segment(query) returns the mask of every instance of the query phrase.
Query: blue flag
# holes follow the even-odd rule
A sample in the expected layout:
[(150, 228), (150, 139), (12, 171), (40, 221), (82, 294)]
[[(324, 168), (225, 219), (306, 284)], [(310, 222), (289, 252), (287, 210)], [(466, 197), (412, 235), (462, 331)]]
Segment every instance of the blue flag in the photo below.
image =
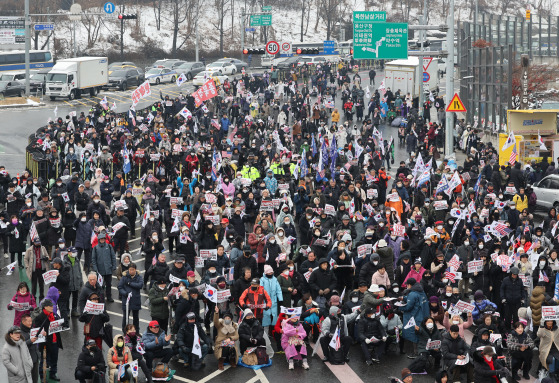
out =
[(130, 172), (131, 170), (130, 154), (127, 148), (125, 147), (123, 151), (123, 172), (126, 174)]
[(332, 141), (330, 144), (330, 152), (329, 154), (330, 158), (333, 158), (334, 154), (337, 150), (337, 145), (335, 136), (333, 136)]
[(338, 152), (336, 151), (334, 154), (334, 156), (331, 160), (330, 166), (331, 178), (335, 178), (336, 161), (337, 161)]
[(311, 151), (313, 158), (317, 153), (317, 148), (314, 135), (313, 133), (312, 138), (311, 147)]
[(329, 153), (327, 145), (325, 140), (323, 140), (321, 148), (321, 152), (322, 162), (323, 167), (327, 167), (328, 165)]
[(554, 292), (554, 299), (559, 299), (559, 273), (557, 273), (556, 276)]

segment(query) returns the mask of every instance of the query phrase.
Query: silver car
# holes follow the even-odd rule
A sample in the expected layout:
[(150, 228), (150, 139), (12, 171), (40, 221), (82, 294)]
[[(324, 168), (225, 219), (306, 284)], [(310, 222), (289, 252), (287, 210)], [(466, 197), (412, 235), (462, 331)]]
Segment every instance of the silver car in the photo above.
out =
[(537, 197), (537, 205), (544, 208), (559, 207), (559, 175), (552, 174), (535, 183), (532, 187)]

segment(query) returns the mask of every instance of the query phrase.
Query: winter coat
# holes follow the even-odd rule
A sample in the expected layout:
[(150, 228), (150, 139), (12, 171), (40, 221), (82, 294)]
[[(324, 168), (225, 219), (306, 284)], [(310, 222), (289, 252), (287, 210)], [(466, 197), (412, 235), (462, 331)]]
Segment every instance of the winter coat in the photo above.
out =
[(114, 250), (112, 246), (106, 243), (104, 244), (100, 243), (92, 249), (92, 264), (93, 270), (104, 276), (112, 274), (116, 269), (116, 259)]
[(277, 278), (279, 285), (280, 285), (283, 298), (281, 302), (280, 303), (281, 306), (288, 307), (292, 307), (292, 301), (291, 299), (292, 295), (290, 291), (289, 292), (289, 288), (294, 288), (294, 286), (292, 280), (289, 276), (285, 277), (282, 272)]
[(92, 225), (88, 222), (82, 222), (78, 219), (73, 226), (76, 228), (76, 238), (75, 247), (83, 249), (91, 249), (91, 237), (93, 230)]
[(162, 291), (157, 284), (154, 284), (150, 290), (149, 293), (150, 313), (153, 318), (162, 319), (167, 319), (169, 316), (169, 307), (168, 300), (163, 299), (168, 295), (168, 289), (164, 288)]
[(25, 327), (24, 325), (20, 325), (20, 326), (22, 333), (22, 338), (25, 342), (30, 353), (33, 363), (38, 363), (41, 356), (38, 348), (37, 344), (33, 344), (31, 341), (31, 337), (30, 332), (31, 332), (31, 328)]
[(502, 374), (497, 372), (497, 371), (505, 369), (505, 365), (498, 359), (497, 360), (497, 355), (493, 355), (492, 360), (493, 366), (492, 370), (490, 366), (481, 352), (475, 352), (472, 356), (473, 363), (474, 369), (474, 381), (477, 383), (495, 383), (499, 376), (505, 376), (504, 371)]
[(313, 298), (316, 298), (319, 294), (319, 290), (324, 290), (327, 288), (331, 290), (331, 291), (335, 289), (337, 282), (337, 280), (333, 272), (328, 268), (324, 271), (319, 265), (319, 268), (313, 271), (309, 279), (309, 284)]
[(415, 330), (418, 340), (417, 352), (420, 354), (427, 351), (426, 346), (429, 341), (442, 340), (442, 333), (438, 328), (436, 324), (434, 326), (432, 330), (427, 329), (424, 323), (420, 323), (422, 324), (417, 324), (420, 330)]
[(83, 372), (85, 374), (91, 372), (91, 367), (101, 365), (106, 366), (102, 350), (96, 348), (92, 355), (86, 346), (82, 346), (82, 351), (78, 357), (78, 361), (76, 369)]
[(552, 297), (547, 294), (544, 286), (537, 286), (533, 289), (530, 301), (530, 308), (532, 312), (532, 322), (534, 327), (540, 326), (541, 319), (542, 315), (542, 306), (554, 306), (557, 304)]
[[(415, 323), (421, 323), (429, 314), (428, 300), (420, 284), (416, 283), (410, 289), (409, 294), (403, 298), (406, 305), (401, 307), (401, 311), (404, 313), (403, 318), (403, 323), (407, 324), (412, 316), (414, 317)], [(406, 329), (404, 329), (402, 334), (404, 338), (414, 343), (417, 343), (418, 338), (413, 327)]]
[(83, 282), (82, 271), (80, 262), (77, 258), (73, 258), (74, 262), (72, 265), (71, 257), (67, 256), (63, 258), (64, 267), (68, 269), (69, 275), (69, 283), (68, 287), (69, 291), (79, 291), (82, 286), (83, 286)]
[(219, 318), (219, 313), (214, 313), (213, 323), (217, 333), (215, 340), (214, 347), (214, 356), (219, 360), (222, 354), (222, 348), (221, 344), (226, 338), (230, 338), (235, 343), (236, 359), (238, 362), (239, 354), (238, 343), (239, 337), (238, 328), (239, 328), (238, 324), (232, 321), (231, 325), (235, 331), (226, 333), (225, 327), (224, 320)]
[(89, 332), (88, 336), (92, 338), (97, 338), (102, 336), (101, 333), (105, 323), (109, 322), (110, 318), (106, 311), (103, 311), (103, 313), (99, 315), (95, 315), (84, 312), (80, 315), (79, 320), (81, 322), (85, 325), (89, 324)]
[[(30, 246), (26, 251), (24, 257), (24, 262), (28, 279), (31, 280), (32, 278), (32, 273), (35, 269), (36, 263), (35, 264), (34, 246)], [(50, 269), (50, 265), (48, 260), (44, 260), (45, 258), (49, 258), (48, 254), (44, 246), (41, 246), (42, 272), (48, 271)]]
[[(56, 333), (49, 336), (49, 330), (50, 322), (47, 315), (42, 309), (41, 312), (37, 315), (33, 321), (33, 325), (32, 328), (39, 328), (38, 333), (40, 333), (44, 330), (46, 334), (45, 337), (45, 343), (48, 345), (53, 345), (54, 339), (56, 335), (56, 342), (59, 348), (59, 349), (63, 349), (62, 342), (62, 338), (60, 333)], [(54, 320), (62, 319), (56, 314), (54, 314)]]
[(25, 341), (21, 339), (16, 342), (12, 340), (9, 334), (6, 334), (5, 338), (6, 342), (2, 349), (2, 361), (8, 372), (8, 382), (13, 383), (33, 383), (31, 372), (33, 366), (33, 362)]
[(469, 348), (467, 344), (462, 337), (459, 336), (454, 340), (449, 333), (444, 334), (441, 346), (441, 350), (445, 366), (452, 367), (454, 366), (459, 355), (467, 355)]
[(261, 285), (268, 294), (271, 300), (272, 306), (264, 310), (263, 314), (262, 325), (266, 327), (275, 325), (279, 309), (277, 303), (283, 301), (283, 297), (281, 287), (276, 278), (276, 277), (269, 278), (265, 276), (260, 279)]
[[(243, 340), (245, 344), (250, 344), (250, 339), (256, 339), (258, 344), (263, 344), (264, 340), (264, 329), (260, 322), (256, 319), (250, 324), (244, 320), (241, 323), (238, 330), (239, 338), (242, 342)], [(243, 353), (245, 350), (241, 348), (240, 352)]]
[[(21, 223), (14, 225), (11, 223), (7, 225), (6, 233), (8, 233), (9, 241), (9, 249), (10, 253), (22, 253), (26, 251), (26, 235), (27, 231), (26, 231)], [(16, 239), (16, 231), (18, 235)]]
[(374, 335), (375, 338), (380, 340), (387, 335), (385, 330), (380, 321), (378, 317), (371, 318), (364, 316), (358, 321), (358, 340), (363, 342), (367, 339), (371, 339)]
[[(124, 344), (122, 352), (122, 357), (118, 357), (118, 354), (116, 349), (116, 345), (119, 337), (122, 337), (124, 341), (124, 336), (121, 334), (116, 334), (113, 339), (113, 344), (114, 346), (108, 349), (106, 358), (109, 369), (109, 383), (114, 383), (114, 374), (118, 371), (119, 365), (124, 364), (125, 362), (129, 363), (133, 360), (132, 357), (131, 350)], [(117, 359), (115, 364), (113, 357)]]
[(472, 313), (473, 320), (475, 321), (479, 319), (483, 315), (485, 311), (488, 311), (485, 309), (492, 309), (495, 313), (497, 310), (497, 305), (487, 299), (485, 299), (479, 304), (473, 300), (472, 304), (474, 304), (474, 309)]
[[(158, 333), (153, 333), (151, 330), (147, 329), (146, 330), (142, 337), (142, 341), (144, 344), (146, 351), (153, 351), (162, 350), (166, 346), (170, 345), (170, 341), (165, 341), (165, 331), (159, 329)], [(155, 340), (157, 338), (158, 342), (157, 344)]]
[(132, 278), (129, 273), (125, 273), (119, 282), (118, 287), (119, 293), (122, 303), (122, 307), (123, 311), (126, 310), (126, 301), (129, 293), (133, 293), (129, 302), (129, 310), (141, 310), (141, 290), (143, 286), (143, 277), (138, 273)]
[(252, 288), (249, 288), (244, 291), (239, 299), (239, 304), (241, 308), (250, 308), (253, 312), (255, 317), (261, 319), (263, 314), (263, 308), (255, 306), (264, 305), (269, 310), (272, 306), (272, 301), (268, 293), (261, 284), (255, 292)]
[(390, 286), (390, 281), (386, 272), (384, 274), (380, 274), (379, 270), (373, 274), (371, 281), (371, 284), (375, 284), (380, 286), (384, 286), (386, 287)]
[(286, 320), (287, 321), (283, 321), (282, 328), (281, 342), (281, 346), (285, 353), (286, 358), (289, 360), (291, 359), (300, 360), (307, 355), (307, 351), (304, 345), (300, 347), (300, 351), (297, 352), (296, 345), (290, 344), (289, 340), (292, 338), (303, 340), (308, 336), (301, 322), (296, 325), (298, 326), (294, 326), (290, 321)]
[(89, 281), (86, 281), (83, 286), (81, 290), (79, 295), (78, 304), (79, 312), (82, 313), (89, 297), (92, 293), (96, 293), (100, 298), (100, 302), (104, 302), (104, 290), (100, 284), (96, 282), (94, 287), (90, 285)]
[[(33, 295), (29, 292), (22, 296), (19, 291), (12, 297), (11, 301), (19, 303), (28, 303), (33, 308), (37, 307), (35, 299)], [(13, 325), (16, 326), (20, 326), (22, 316), (26, 314), (30, 314), (32, 310), (26, 310), (22, 311), (14, 310), (15, 314)], [(10, 303), (8, 303), (7, 310), (12, 310)]]
[(524, 288), (522, 280), (518, 276), (515, 280), (510, 276), (503, 279), (500, 290), (500, 295), (501, 299), (506, 299), (510, 303), (520, 303), (521, 300), (525, 300), (526, 296), (526, 291)]
[(554, 344), (557, 349), (559, 349), (559, 329), (554, 321), (553, 325), (552, 330), (549, 330), (544, 327), (540, 327), (537, 332), (538, 339), (540, 337), (539, 351), (539, 357), (540, 361), (544, 368), (548, 369), (546, 360), (549, 354), (553, 344)]
[(392, 281), (394, 280), (394, 253), (392, 248), (388, 247), (378, 248), (377, 252), (380, 258), (380, 264), (385, 266), (389, 279)]

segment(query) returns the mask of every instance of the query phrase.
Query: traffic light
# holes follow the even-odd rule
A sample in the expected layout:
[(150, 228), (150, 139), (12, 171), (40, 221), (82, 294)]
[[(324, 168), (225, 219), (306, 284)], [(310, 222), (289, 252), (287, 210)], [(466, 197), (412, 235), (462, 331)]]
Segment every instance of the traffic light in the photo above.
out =
[(297, 54), (319, 54), (319, 49), (317, 48), (299, 48), (296, 50)]
[(243, 54), (252, 54), (261, 55), (265, 53), (265, 49), (263, 48), (246, 48), (243, 50)]
[(119, 14), (118, 17), (119, 20), (124, 20), (137, 19), (137, 15), (133, 14)]
[(350, 55), (353, 55), (354, 51), (352, 47), (350, 50)]

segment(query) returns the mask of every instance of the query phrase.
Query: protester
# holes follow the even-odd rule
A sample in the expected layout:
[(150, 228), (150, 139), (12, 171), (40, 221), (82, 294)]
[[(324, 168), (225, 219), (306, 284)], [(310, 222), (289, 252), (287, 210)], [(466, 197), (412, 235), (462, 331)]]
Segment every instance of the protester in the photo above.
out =
[[(32, 382), (32, 374), (33, 362), (27, 346), (25, 340), (22, 339), (21, 330), (18, 326), (12, 326), (5, 335), (6, 344), (2, 347), (2, 362), (8, 372), (8, 376), (9, 382), (24, 383), (28, 383)], [(59, 381), (59, 379), (52, 378), (51, 379)]]

